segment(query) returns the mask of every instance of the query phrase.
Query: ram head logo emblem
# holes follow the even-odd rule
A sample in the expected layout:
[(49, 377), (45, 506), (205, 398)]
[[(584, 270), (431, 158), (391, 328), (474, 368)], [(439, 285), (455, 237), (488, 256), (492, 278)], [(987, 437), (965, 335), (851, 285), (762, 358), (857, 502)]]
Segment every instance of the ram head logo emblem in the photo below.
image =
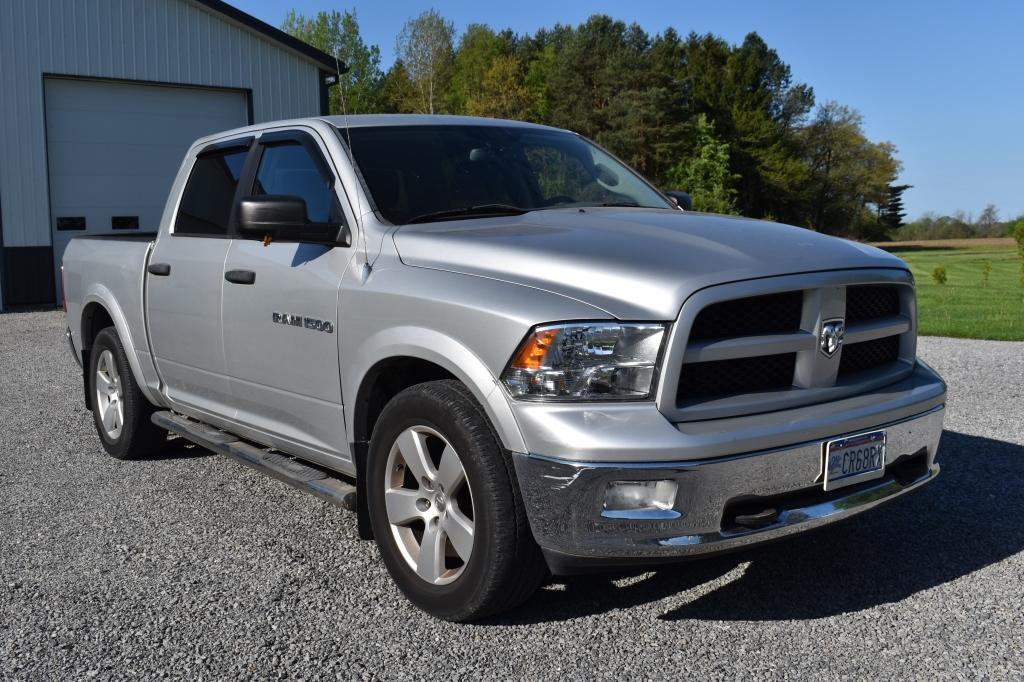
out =
[(841, 348), (845, 333), (845, 323), (843, 319), (823, 320), (819, 336), (819, 348), (824, 355), (830, 358)]

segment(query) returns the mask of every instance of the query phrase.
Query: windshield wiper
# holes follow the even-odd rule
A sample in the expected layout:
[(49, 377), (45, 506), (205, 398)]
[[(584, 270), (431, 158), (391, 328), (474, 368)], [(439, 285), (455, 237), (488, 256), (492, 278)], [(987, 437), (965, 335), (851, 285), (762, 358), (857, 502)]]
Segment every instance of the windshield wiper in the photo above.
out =
[(610, 202), (605, 202), (599, 205), (602, 207), (641, 207), (638, 203), (634, 202), (618, 201), (614, 201)]
[(433, 222), (448, 218), (496, 215), (521, 215), (531, 210), (507, 204), (492, 203), (432, 212), (416, 216), (406, 221), (407, 224)]

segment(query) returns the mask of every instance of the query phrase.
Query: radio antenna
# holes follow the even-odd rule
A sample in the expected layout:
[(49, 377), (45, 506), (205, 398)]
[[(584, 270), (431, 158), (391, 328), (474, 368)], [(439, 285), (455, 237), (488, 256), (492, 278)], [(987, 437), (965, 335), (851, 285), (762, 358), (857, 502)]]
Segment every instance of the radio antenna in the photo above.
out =
[[(369, 276), (371, 267), (369, 263), (366, 241), (365, 229), (359, 187), (354, 189), (356, 204), (356, 220), (358, 232), (357, 243), (357, 255), (361, 255), (360, 272), (360, 282), (364, 283)], [(343, 73), (348, 73), (349, 69), (347, 65), (343, 67), (336, 51), (335, 56), (337, 76), (337, 84), (340, 89), (340, 97), (347, 150), (354, 176), (356, 172), (355, 160), (352, 145), (347, 108), (346, 85), (342, 78)]]

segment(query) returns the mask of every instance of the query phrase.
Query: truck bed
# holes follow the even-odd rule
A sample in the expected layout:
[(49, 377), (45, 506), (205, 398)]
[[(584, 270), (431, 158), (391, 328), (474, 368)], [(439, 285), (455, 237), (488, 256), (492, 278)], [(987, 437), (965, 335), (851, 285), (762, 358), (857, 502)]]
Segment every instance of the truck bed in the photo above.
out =
[(155, 241), (158, 233), (154, 231), (148, 231), (146, 232), (133, 232), (129, 234), (84, 235), (74, 238), (74, 240), (88, 240), (111, 241), (137, 241), (150, 242)]
[(83, 350), (82, 335), (85, 326), (93, 323), (92, 313), (100, 306), (108, 312), (117, 330), (133, 368), (139, 372), (136, 376), (147, 376), (143, 363), (151, 365), (145, 325), (144, 302), (145, 269), (156, 233), (142, 233), (126, 235), (92, 235), (77, 237), (71, 240), (64, 254), (62, 264), (64, 293), (69, 329), (76, 349)]

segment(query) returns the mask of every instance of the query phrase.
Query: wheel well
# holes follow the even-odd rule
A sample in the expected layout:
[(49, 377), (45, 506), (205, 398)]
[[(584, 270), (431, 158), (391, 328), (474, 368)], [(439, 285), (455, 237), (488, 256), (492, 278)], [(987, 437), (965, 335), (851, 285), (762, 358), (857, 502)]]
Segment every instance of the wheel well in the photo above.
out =
[(358, 443), (368, 443), (376, 423), (386, 404), (401, 391), (411, 386), (430, 381), (457, 378), (448, 371), (435, 363), (415, 357), (394, 357), (380, 361), (370, 369), (364, 377), (356, 399), (352, 439)]
[(91, 348), (96, 337), (101, 330), (114, 324), (109, 312), (99, 303), (94, 302), (87, 305), (83, 310), (81, 321), (81, 355), (83, 374), (83, 388), (86, 408), (92, 410), (92, 404), (88, 372)]
[(364, 376), (356, 397), (351, 436), (353, 448), (352, 453), (356, 467), (357, 489), (357, 526), (359, 537), (364, 540), (373, 540), (373, 534), (366, 503), (366, 462), (369, 441), (375, 426), (386, 404), (401, 391), (411, 386), (430, 381), (456, 378), (448, 371), (435, 363), (415, 357), (399, 356), (379, 361)]
[(82, 351), (84, 360), (88, 359), (87, 353), (90, 349), (95, 338), (101, 330), (109, 326), (114, 326), (114, 323), (108, 311), (99, 303), (94, 302), (87, 305), (83, 310), (81, 321), (81, 327)]

